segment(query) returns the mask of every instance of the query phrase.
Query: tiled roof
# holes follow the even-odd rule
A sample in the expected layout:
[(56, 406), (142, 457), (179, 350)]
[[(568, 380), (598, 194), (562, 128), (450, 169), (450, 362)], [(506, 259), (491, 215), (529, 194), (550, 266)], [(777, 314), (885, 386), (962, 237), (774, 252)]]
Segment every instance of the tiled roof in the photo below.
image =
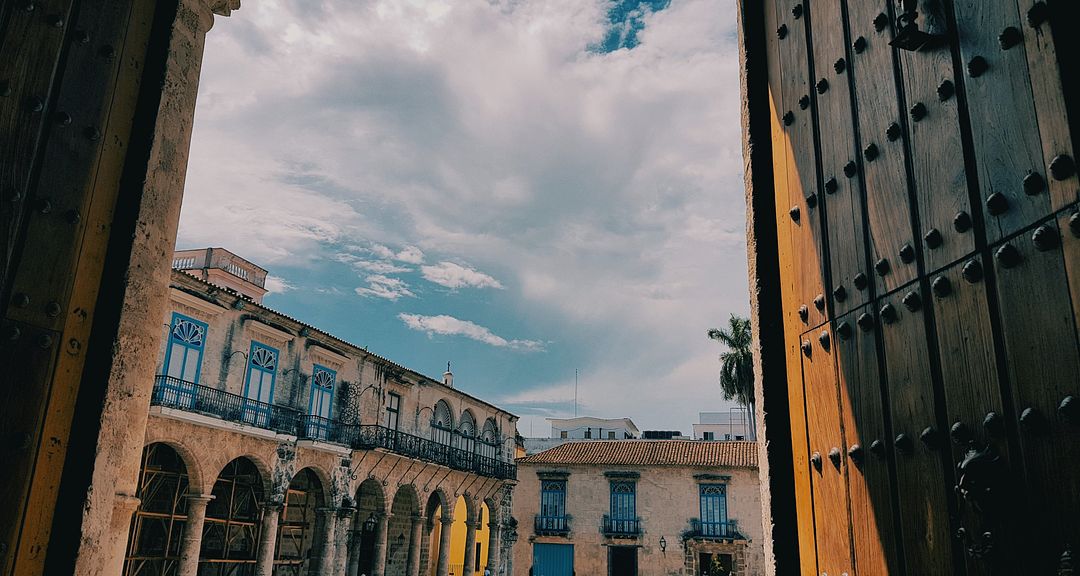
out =
[(597, 440), (568, 442), (536, 454), (518, 459), (517, 463), (562, 465), (583, 464), (616, 465), (731, 467), (757, 468), (758, 448), (756, 442), (742, 441), (649, 440)]

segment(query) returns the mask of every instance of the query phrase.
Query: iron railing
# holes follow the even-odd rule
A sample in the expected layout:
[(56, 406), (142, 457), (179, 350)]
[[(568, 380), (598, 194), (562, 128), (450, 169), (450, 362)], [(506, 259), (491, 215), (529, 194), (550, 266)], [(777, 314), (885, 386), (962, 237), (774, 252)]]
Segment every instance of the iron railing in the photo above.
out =
[(318, 440), (340, 444), (359, 450), (383, 449), (405, 456), (480, 475), (502, 479), (516, 479), (516, 465), (406, 433), (375, 425), (344, 424), (331, 419), (305, 414), (293, 409), (257, 401), (224, 391), (159, 374), (156, 379), (151, 400), (152, 405), (183, 410), (287, 434), (294, 434), (300, 439)]
[(158, 375), (150, 401), (153, 405), (209, 415), (219, 419), (253, 426), (281, 433), (296, 434), (300, 413), (292, 409), (258, 401), (224, 391), (163, 375)]
[(515, 465), (418, 436), (376, 425), (351, 426), (354, 436), (350, 444), (353, 449), (373, 449), (380, 448), (406, 456), (464, 471), (502, 479), (516, 479)]
[(691, 519), (691, 530), (688, 535), (693, 538), (714, 539), (741, 539), (744, 537), (738, 532), (737, 521), (733, 520), (726, 521), (704, 522), (698, 519)]
[(605, 535), (618, 537), (623, 536), (638, 536), (641, 532), (640, 518), (613, 518), (608, 515), (604, 515), (602, 530)]
[(536, 515), (534, 519), (534, 532), (538, 535), (564, 535), (569, 533), (569, 523), (570, 517), (566, 515), (556, 516), (550, 516)]

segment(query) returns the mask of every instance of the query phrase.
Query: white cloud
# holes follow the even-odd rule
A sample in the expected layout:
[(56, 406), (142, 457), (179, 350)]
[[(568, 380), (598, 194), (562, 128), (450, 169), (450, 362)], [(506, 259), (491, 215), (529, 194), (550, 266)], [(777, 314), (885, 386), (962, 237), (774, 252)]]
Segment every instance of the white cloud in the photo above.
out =
[(264, 287), (268, 292), (270, 294), (277, 293), (281, 293), (295, 289), (295, 285), (283, 278), (268, 274), (266, 278)]
[(478, 271), (472, 268), (443, 260), (436, 265), (421, 266), (421, 272), (425, 280), (453, 289), (465, 287), (503, 289), (503, 285), (497, 280), (491, 276)]
[(395, 301), (402, 297), (414, 297), (415, 295), (410, 289), (407, 283), (400, 279), (378, 274), (366, 276), (365, 280), (369, 283), (367, 287), (359, 287), (354, 290), (359, 295), (367, 297), (375, 297)]
[[(469, 262), (499, 277), (472, 270), (507, 288), (478, 295), (494, 310), (483, 318), (511, 317), (554, 340), (544, 357), (571, 356), (628, 415), (648, 414), (663, 428), (691, 420), (702, 401), (666, 402), (652, 390), (713, 391), (717, 350), (703, 335), (707, 328), (748, 309), (734, 0), (678, 0), (646, 17), (637, 48), (600, 54), (587, 50), (604, 36), (610, 0), (442, 0), (434, 11), (417, 3), (362, 0), (248, 2), (233, 18), (219, 18), (207, 40), (180, 233), (184, 246), (224, 245), (259, 263), (304, 266), (347, 252), (343, 261), (365, 278), (358, 295), (392, 301), (415, 296), (410, 267), (422, 274), (425, 258), (439, 279), (467, 286), (466, 274), (447, 272), (440, 262)], [(542, 374), (521, 354), (516, 390), (565, 385), (566, 379)], [(505, 382), (484, 382), (476, 377), (477, 394), (497, 399)], [(468, 300), (463, 294), (424, 293), (437, 306)], [(618, 394), (616, 385), (634, 384), (635, 394)], [(460, 317), (480, 318), (455, 308), (439, 308)]]
[(533, 340), (509, 340), (495, 334), (487, 328), (466, 320), (462, 320), (448, 315), (429, 316), (401, 313), (397, 316), (409, 329), (426, 332), (430, 336), (435, 335), (462, 336), (497, 347), (501, 347), (524, 351), (541, 351), (545, 348), (542, 342)]

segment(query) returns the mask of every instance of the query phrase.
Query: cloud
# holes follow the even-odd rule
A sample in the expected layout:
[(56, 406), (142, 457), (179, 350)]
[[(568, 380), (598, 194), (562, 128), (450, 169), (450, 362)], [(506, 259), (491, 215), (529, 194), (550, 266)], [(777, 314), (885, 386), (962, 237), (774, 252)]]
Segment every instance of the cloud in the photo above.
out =
[(295, 289), (295, 285), (280, 277), (267, 274), (264, 287), (269, 294), (286, 292)]
[(489, 329), (466, 320), (462, 320), (448, 315), (429, 316), (401, 313), (397, 317), (411, 330), (426, 332), (430, 336), (435, 335), (463, 336), (496, 347), (525, 351), (541, 351), (545, 348), (542, 342), (531, 340), (508, 340), (495, 334)]
[(378, 274), (366, 276), (365, 280), (369, 283), (367, 287), (359, 287), (354, 290), (359, 295), (367, 297), (375, 297), (395, 301), (402, 297), (415, 297), (415, 295), (409, 288), (408, 284), (400, 279)]
[[(496, 401), (509, 390), (538, 390), (573, 383), (573, 367), (582, 368), (582, 402), (634, 417), (640, 426), (686, 428), (698, 409), (715, 409), (716, 347), (703, 336), (706, 329), (748, 311), (735, 0), (455, 0), (430, 3), (363, 0), (249, 2), (231, 18), (220, 18), (207, 38), (179, 237), (183, 246), (223, 245), (289, 278), (343, 292), (305, 300), (300, 289), (281, 294), (275, 304), (296, 315), (343, 319), (335, 334), (366, 342), (377, 329), (382, 354), (403, 362), (440, 365), (462, 339), (439, 338), (418, 349), (394, 302), (422, 296), (423, 313), (473, 319), (491, 334), (544, 334), (545, 355), (500, 355), (507, 347), (478, 347), (470, 393)], [(437, 279), (463, 288), (496, 281), (503, 290), (425, 290), (424, 267)], [(356, 304), (354, 292), (369, 299), (365, 307)], [(596, 49), (615, 38), (611, 51)], [(462, 267), (453, 274), (443, 261)]]
[(429, 281), (452, 289), (456, 289), (464, 287), (504, 289), (503, 285), (495, 278), (469, 267), (446, 261), (442, 261), (435, 265), (422, 266), (420, 270), (424, 278)]

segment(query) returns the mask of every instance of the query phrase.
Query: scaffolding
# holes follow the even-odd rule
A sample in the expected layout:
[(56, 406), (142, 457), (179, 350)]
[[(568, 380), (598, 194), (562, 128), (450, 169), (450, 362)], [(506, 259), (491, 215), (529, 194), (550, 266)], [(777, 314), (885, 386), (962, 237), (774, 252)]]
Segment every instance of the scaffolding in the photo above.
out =
[(253, 576), (255, 571), (263, 500), (263, 484), (258, 471), (253, 463), (246, 458), (237, 458), (228, 464), (218, 477), (213, 488), (214, 499), (208, 503), (201, 548), (199, 572), (200, 576)]
[(187, 519), (188, 478), (186, 468), (180, 456), (170, 446), (154, 443), (144, 448), (140, 469), (137, 497), (141, 500), (140, 504), (133, 517), (129, 534), (123, 572), (125, 576), (171, 576), (176, 574), (180, 548)]

